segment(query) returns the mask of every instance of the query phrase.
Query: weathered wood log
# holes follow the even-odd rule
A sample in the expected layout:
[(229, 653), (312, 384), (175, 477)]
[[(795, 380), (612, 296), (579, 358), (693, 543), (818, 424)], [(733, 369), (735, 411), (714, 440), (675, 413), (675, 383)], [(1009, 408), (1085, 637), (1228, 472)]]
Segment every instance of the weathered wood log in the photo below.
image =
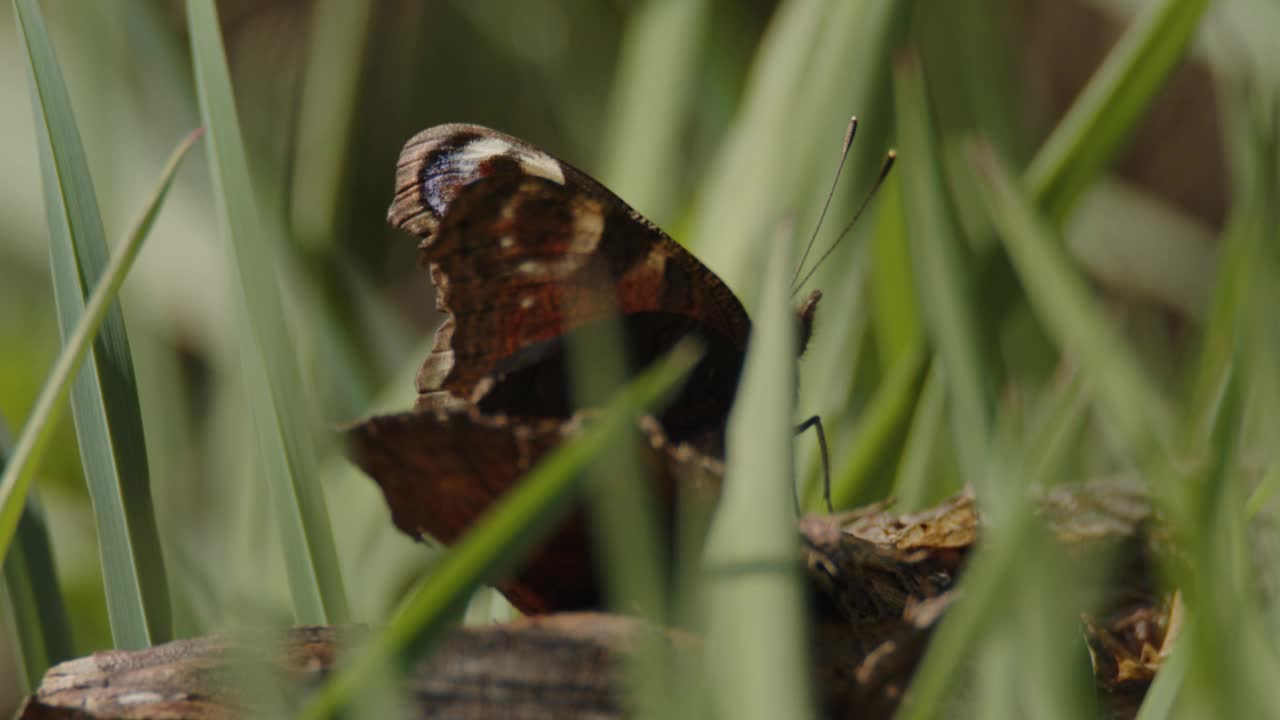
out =
[[(971, 497), (963, 494), (922, 513), (895, 516), (880, 506), (839, 516), (810, 516), (798, 523), (813, 605), (812, 643), (817, 687), (827, 717), (889, 718), (896, 709), (936, 625), (955, 596), (953, 586), (979, 533), (981, 517)], [(286, 713), (332, 669), (343, 648), (357, 643), (368, 628), (294, 628), (273, 641), (227, 635), (180, 641), (145, 650), (103, 652), (55, 666), (19, 715), (24, 720), (56, 718), (239, 718), (269, 708)], [(620, 665), (641, 633), (654, 631), (635, 619), (597, 613), (565, 613), (455, 631), (431, 657), (416, 666), (403, 687), (417, 717), (484, 718), (613, 718), (626, 716)], [(1106, 483), (1056, 491), (1041, 500), (1041, 513), (1052, 533), (1078, 562), (1091, 563), (1104, 556), (1117, 570), (1105, 589), (1114, 597), (1100, 607), (1081, 608), (1083, 625), (1093, 656), (1098, 689), (1113, 717), (1127, 717), (1157, 669), (1169, 622), (1149, 572), (1143, 528), (1152, 513), (1140, 489), (1131, 483)], [(666, 631), (667, 646), (676, 653), (697, 654), (698, 640), (679, 631)]]
[[(139, 651), (108, 651), (60, 664), (49, 670), (38, 692), (28, 700), (19, 716), (23, 720), (103, 718), (140, 719), (196, 718), (203, 720), (238, 718), (268, 710), (286, 709), (333, 668), (342, 648), (357, 642), (371, 631), (362, 627), (301, 627), (284, 632), (272, 643), (247, 636), (221, 635), (178, 641)], [(616, 696), (618, 662), (643, 627), (635, 619), (596, 613), (573, 613), (457, 630), (411, 674), (406, 687), (418, 709), (417, 717), (482, 718), (621, 718), (624, 714)]]

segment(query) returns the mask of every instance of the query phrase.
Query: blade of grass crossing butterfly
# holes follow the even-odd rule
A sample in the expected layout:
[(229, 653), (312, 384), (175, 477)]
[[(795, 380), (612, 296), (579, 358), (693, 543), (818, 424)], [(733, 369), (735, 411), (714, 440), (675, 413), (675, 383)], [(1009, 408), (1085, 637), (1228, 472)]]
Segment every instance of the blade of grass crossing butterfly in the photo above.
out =
[[(672, 577), (661, 547), (657, 499), (641, 470), (642, 464), (634, 437), (621, 437), (618, 444), (605, 450), (588, 467), (587, 500), (592, 538), (602, 570), (608, 606), (616, 611), (635, 615), (657, 628), (669, 626), (670, 588), (665, 578)], [(614, 317), (600, 332), (571, 338), (569, 350), (574, 395), (582, 407), (606, 406), (614, 389), (624, 384), (625, 372), (621, 326)], [(673, 718), (673, 665), (664, 649), (664, 637), (655, 633), (646, 633), (626, 659), (627, 696), (636, 698), (635, 718)]]
[(302, 387), (299, 367), (277, 281), (277, 256), (283, 252), (283, 239), (270, 232), (259, 213), (237, 115), (215, 5), (209, 0), (188, 0), (187, 14), (201, 115), (209, 133), (208, 154), (216, 203), (230, 257), (240, 331), (241, 357), (260, 455), (278, 524), (296, 622), (310, 624), (341, 623), (350, 616), (322, 487), (318, 484), (316, 439), (312, 436), (314, 419)]
[[(80, 332), (87, 347), (100, 322), (101, 328), (85, 367), (72, 391), (73, 413), (85, 474), (93, 502), (114, 644), (120, 648), (141, 648), (170, 638), (172, 632), (168, 590), (150, 492), (150, 478), (135, 379), (122, 312), (117, 304), (106, 303), (114, 293), (104, 293), (100, 316), (89, 327), (82, 322), (86, 317), (85, 297), (123, 279), (123, 261), (114, 279), (105, 274), (108, 254), (102, 222), (68, 94), (38, 4), (34, 0), (15, 0), (15, 13), (28, 60), (28, 70), (50, 236), (50, 260), (61, 331), (68, 350)], [(0, 485), (0, 547), (7, 546), (17, 523), (33, 469), (25, 456), (39, 444), (47, 429), (39, 421), (19, 439), (13, 462)], [(54, 402), (58, 393), (46, 385), (47, 412), (55, 412), (62, 403)]]
[(705, 550), (707, 611), (706, 654), (714, 704), (719, 717), (750, 718), (801, 718), (813, 716), (806, 628), (806, 611), (793, 506), (792, 416), (795, 363), (795, 325), (788, 286), (791, 273), (788, 244), (775, 239), (763, 275), (764, 289), (742, 376), (742, 383), (731, 412), (727, 443), (727, 476)]
[(395, 618), (315, 695), (298, 717), (312, 720), (337, 716), (360, 694), (391, 672), (404, 674), (412, 662), (426, 655), (442, 636), (476, 587), (491, 582), (519, 563), (522, 557), (546, 536), (584, 489), (586, 468), (597, 456), (634, 430), (636, 418), (673, 388), (696, 362), (699, 351), (682, 343), (665, 358), (626, 386), (614, 399), (603, 416), (586, 427), (580, 436), (562, 445), (545, 458), (460, 541), (452, 547), (435, 568), (433, 576), (405, 600)]

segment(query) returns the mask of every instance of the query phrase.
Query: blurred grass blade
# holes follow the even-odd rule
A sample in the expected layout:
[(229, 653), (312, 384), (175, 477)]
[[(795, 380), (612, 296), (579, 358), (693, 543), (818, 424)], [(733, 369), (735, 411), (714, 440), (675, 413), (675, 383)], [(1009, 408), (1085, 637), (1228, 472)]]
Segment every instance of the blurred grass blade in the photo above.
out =
[(1190, 46), (1201, 17), (1210, 4), (1208, 0), (1162, 0), (1147, 5), (1107, 57), (1083, 91), (1033, 159), (1024, 176), (1027, 187), (1036, 204), (1054, 224), (1059, 224), (1085, 189), (1105, 168), (1164, 85), (1165, 80)]
[[(83, 358), (87, 364), (70, 393), (83, 466), (95, 513), (113, 642), (117, 648), (134, 649), (169, 640), (172, 630), (169, 595), (150, 491), (150, 478), (133, 366), (122, 311), (112, 300), (153, 219), (176, 164), (175, 158), (144, 219), (107, 265), (108, 250), (87, 163), (70, 101), (37, 1), (15, 0), (15, 11), (29, 62), (28, 69), (50, 238), (50, 262), (61, 332), (66, 346), (18, 442), (13, 460), (0, 483), (0, 550), (6, 548), (14, 532), (34, 470), (34, 461), (51, 431), (50, 415), (60, 410), (69, 380)], [(84, 300), (92, 287), (94, 296), (87, 307)], [(96, 335), (91, 355), (84, 355)]]
[[(929, 356), (922, 339), (918, 338), (912, 347), (908, 347), (882, 380), (858, 421), (851, 448), (836, 465), (840, 470), (832, 481), (831, 498), (834, 509), (844, 509), (885, 497), (890, 489), (890, 482), (908, 434), (911, 419), (929, 367)], [(819, 507), (814, 500), (815, 492), (809, 492), (807, 505), (811, 508)]]
[(277, 255), (283, 251), (283, 240), (266, 230), (257, 206), (234, 101), (216, 10), (212, 0), (187, 0), (187, 11), (201, 116), (209, 132), (208, 155), (217, 206), (230, 255), (234, 290), (241, 323), (241, 355), (259, 449), (272, 496), (280, 532), (296, 622), (303, 624), (331, 624), (345, 622), (350, 615), (316, 461), (317, 445), (312, 433), (313, 418), (303, 391), (300, 371), (278, 284)]
[(1167, 720), (1179, 716), (1175, 711), (1177, 701), (1187, 677), (1192, 658), (1188, 654), (1188, 644), (1185, 639), (1178, 642), (1171, 653), (1162, 662), (1159, 670), (1144, 696), (1142, 704), (1135, 716), (1135, 720)]
[(700, 246), (700, 257), (732, 287), (748, 277), (747, 269), (753, 266), (749, 251), (761, 245), (762, 228), (772, 227), (779, 219), (789, 199), (778, 189), (788, 187), (776, 179), (786, 176), (786, 162), (796, 149), (787, 143), (786, 123), (795, 102), (796, 78), (804, 77), (812, 55), (812, 39), (816, 37), (829, 10), (828, 0), (780, 2), (769, 23), (755, 56), (738, 113), (703, 181), (689, 237)]
[(660, 225), (668, 224), (677, 206), (679, 186), (672, 178), (680, 178), (684, 154), (682, 144), (687, 128), (712, 8), (711, 0), (648, 0), (638, 5), (628, 18), (622, 40), (603, 143), (602, 176), (617, 194)]
[(929, 502), (937, 500), (956, 490), (945, 485), (946, 480), (942, 473), (936, 471), (936, 458), (940, 438), (944, 433), (945, 413), (946, 379), (937, 363), (931, 363), (919, 395), (894, 480), (891, 495), (898, 499), (897, 509), (902, 512), (912, 512), (924, 509)]
[(911, 251), (906, 226), (906, 208), (902, 190), (903, 178), (900, 171), (890, 174), (879, 191), (876, 233), (872, 247), (871, 302), (874, 334), (881, 367), (892, 367), (897, 361), (910, 352), (924, 333), (911, 260)]
[[(689, 237), (699, 246), (700, 256), (752, 307), (758, 283), (749, 273), (758, 266), (761, 239), (790, 208), (805, 207), (799, 227), (807, 230), (824, 198), (829, 175), (814, 172), (814, 167), (835, 168), (843, 131), (851, 114), (874, 114), (885, 89), (883, 65), (907, 25), (911, 4), (886, 0), (792, 0), (779, 4), (756, 53), (740, 109), (702, 183)], [(855, 183), (848, 194), (839, 193), (832, 205), (829, 218), (849, 217), (848, 202), (868, 186), (880, 161), (881, 148), (891, 129), (886, 115), (877, 115), (861, 124), (857, 148), (844, 171)], [(832, 273), (844, 274), (846, 270), (836, 258), (854, 244), (850, 241), (829, 264)]]
[(950, 394), (951, 422), (964, 481), (982, 489), (982, 473), (994, 410), (994, 360), (984, 356), (970, 265), (950, 211), (944, 188), (921, 67), (913, 56), (895, 63), (895, 81), (900, 140), (909, 150), (900, 159), (904, 197), (907, 205), (907, 226), (917, 290), (927, 332), (947, 376), (946, 386)]
[(1035, 310), (1062, 349), (1079, 366), (1096, 402), (1134, 461), (1144, 461), (1168, 439), (1167, 433), (1171, 415), (1164, 399), (1118, 331), (1114, 328), (1048, 228), (1041, 222), (1008, 171), (987, 144), (974, 146), (969, 150), (986, 206)]
[(334, 231), (346, 205), (343, 183), (357, 108), (359, 84), (374, 3), (370, 0), (320, 0), (312, 5), (308, 34), (307, 58), (298, 114), (297, 142), (292, 176), (290, 221), (298, 241), (310, 250), (330, 250)]
[(813, 716), (806, 628), (807, 619), (793, 506), (793, 393), (796, 356), (795, 322), (788, 287), (791, 270), (788, 237), (782, 234), (774, 242), (764, 274), (764, 288), (739, 389), (730, 418), (726, 480), (706, 548), (707, 657), (714, 701), (719, 718), (801, 718)]
[(551, 532), (583, 488), (587, 468), (591, 461), (634, 430), (637, 417), (678, 384), (697, 360), (698, 352), (684, 344), (624, 388), (601, 417), (586, 425), (581, 435), (550, 453), (461, 540), (438, 562), (431, 577), (403, 602), (395, 619), (319, 692), (298, 717), (314, 719), (338, 716), (363, 690), (385, 680), (383, 672), (405, 672), (413, 661), (427, 654), (462, 609), (475, 587), (495, 581), (514, 567)]
[[(672, 607), (669, 538), (664, 537), (657, 493), (634, 436), (623, 436), (620, 441), (599, 454), (587, 467), (587, 507), (594, 557), (603, 579), (607, 608), (632, 615), (659, 629), (671, 625), (668, 611)], [(589, 332), (568, 336), (572, 393), (579, 407), (604, 407), (625, 382), (626, 362), (621, 317), (616, 315)], [(674, 672), (666, 637), (656, 633), (644, 633), (624, 660), (626, 696), (636, 698), (632, 718), (665, 720), (674, 716)]]
[(74, 657), (74, 645), (71, 638), (71, 627), (59, 587), (47, 526), (42, 512), (32, 498), (27, 499), (12, 546), (4, 561), (4, 603), (9, 609), (15, 633), (16, 653), (26, 693), (33, 692), (50, 666)]
[[(49, 667), (73, 656), (70, 626), (57, 580), (57, 574), (44, 515), (32, 495), (27, 498), (11, 547), (4, 557), (2, 601), (9, 614), (10, 625), (14, 630), (15, 651), (24, 694), (32, 693)], [(6, 465), (10, 449), (6, 429), (0, 426), (0, 471)]]

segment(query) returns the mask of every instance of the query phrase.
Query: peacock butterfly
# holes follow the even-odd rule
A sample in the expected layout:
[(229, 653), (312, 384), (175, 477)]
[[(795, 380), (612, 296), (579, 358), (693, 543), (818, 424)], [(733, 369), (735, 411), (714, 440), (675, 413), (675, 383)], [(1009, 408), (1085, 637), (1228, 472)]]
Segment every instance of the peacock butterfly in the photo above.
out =
[[(354, 459), (382, 488), (397, 528), (418, 539), (424, 534), (447, 543), (454, 541), (529, 468), (580, 422), (567, 369), (567, 347), (577, 338), (615, 319), (621, 326), (629, 369), (643, 368), (691, 333), (702, 340), (706, 352), (677, 395), (643, 429), (661, 491), (670, 500), (672, 484), (691, 474), (706, 478), (723, 452), (724, 432), (752, 327), (742, 303), (714, 273), (657, 227), (588, 175), (511, 136), (477, 125), (449, 124), (427, 129), (410, 139), (401, 152), (388, 222), (421, 238), (420, 255), (436, 288), (436, 305), (446, 315), (417, 379), (419, 395), (414, 412), (372, 418), (348, 431)], [(539, 550), (521, 573), (499, 587), (521, 611), (538, 612), (594, 607), (600, 600), (581, 512)], [(814, 291), (799, 307), (800, 351), (809, 338), (819, 293)]]

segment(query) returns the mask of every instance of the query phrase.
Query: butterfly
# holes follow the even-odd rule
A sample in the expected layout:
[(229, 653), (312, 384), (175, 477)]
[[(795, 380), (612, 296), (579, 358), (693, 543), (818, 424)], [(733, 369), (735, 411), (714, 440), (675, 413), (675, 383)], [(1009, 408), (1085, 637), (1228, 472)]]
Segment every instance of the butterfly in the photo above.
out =
[[(684, 336), (698, 336), (706, 350), (676, 395), (641, 427), (641, 438), (668, 509), (676, 483), (718, 477), (726, 425), (749, 342), (751, 322), (742, 304), (722, 280), (664, 232), (587, 174), (509, 135), (477, 125), (449, 124), (427, 129), (408, 140), (400, 156), (388, 222), (420, 238), (420, 256), (436, 288), (436, 307), (446, 315), (417, 379), (419, 395), (414, 412), (373, 418), (347, 431), (354, 459), (382, 488), (397, 527), (414, 537), (428, 535), (447, 544), (457, 539), (541, 457), (583, 422), (570, 374), (569, 347), (610, 327), (620, 328), (628, 374), (663, 356)], [(599, 606), (599, 592), (581, 513), (536, 552), (526, 568), (498, 587), (524, 612), (543, 612)], [(809, 337), (820, 293), (813, 292), (797, 311), (801, 352)]]

